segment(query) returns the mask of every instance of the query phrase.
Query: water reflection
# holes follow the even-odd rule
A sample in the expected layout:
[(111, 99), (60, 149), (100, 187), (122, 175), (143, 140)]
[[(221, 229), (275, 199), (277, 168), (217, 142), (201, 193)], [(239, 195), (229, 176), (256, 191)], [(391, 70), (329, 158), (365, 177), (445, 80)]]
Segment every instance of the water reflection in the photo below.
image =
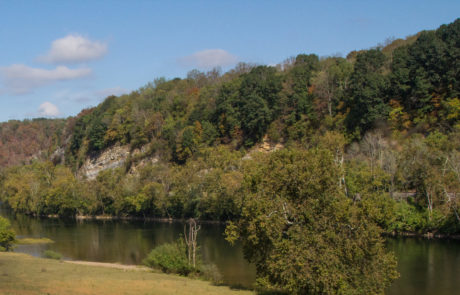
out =
[(431, 240), (411, 238), (399, 238), (397, 239), (389, 239), (387, 243), (389, 249), (395, 252), (398, 259), (398, 266), (401, 276), (390, 288), (387, 293), (391, 295), (402, 294), (412, 294), (423, 295), (427, 294), (448, 295), (460, 293), (460, 241), (436, 240)]
[[(33, 218), (18, 214), (14, 215), (3, 209), (0, 214), (9, 218), (18, 237), (31, 237), (35, 238), (46, 237), (52, 239), (56, 243), (43, 245), (19, 245), (14, 251), (28, 253), (35, 256), (40, 256), (45, 250), (49, 249), (60, 253), (67, 259), (107, 262), (116, 262), (126, 264), (141, 264), (143, 260), (154, 247), (178, 239), (183, 232), (183, 224), (177, 222), (169, 223), (144, 221), (72, 220), (45, 219)], [(227, 284), (250, 287), (255, 279), (255, 271), (253, 266), (248, 264), (244, 259), (240, 245), (231, 246), (224, 238), (223, 233), (224, 228), (220, 225), (204, 224), (198, 235), (198, 243), (204, 263), (212, 263), (217, 266)]]

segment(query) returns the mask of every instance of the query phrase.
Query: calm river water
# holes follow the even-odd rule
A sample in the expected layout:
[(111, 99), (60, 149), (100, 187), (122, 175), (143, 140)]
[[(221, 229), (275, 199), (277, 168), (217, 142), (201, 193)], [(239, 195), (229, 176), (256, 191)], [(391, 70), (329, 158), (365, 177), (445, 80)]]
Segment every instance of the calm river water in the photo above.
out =
[[(117, 262), (125, 264), (140, 264), (152, 248), (163, 243), (175, 241), (183, 232), (183, 224), (175, 222), (171, 223), (135, 221), (83, 221), (48, 219), (38, 219), (20, 215), (12, 215), (9, 211), (0, 209), (0, 215), (4, 216), (9, 218), (18, 237), (46, 237), (52, 239), (56, 243), (45, 245), (27, 245), (17, 246), (15, 251), (28, 253), (39, 257), (44, 250), (49, 249), (59, 252), (67, 259), (106, 262)], [(398, 259), (401, 278), (396, 281), (386, 293), (391, 295), (400, 294), (434, 294), (441, 295), (460, 294), (460, 241), (449, 241), (429, 240), (410, 238), (388, 239), (387, 247), (395, 253)], [(223, 235), (224, 227), (220, 225), (204, 224), (198, 235), (198, 242), (203, 260), (208, 263), (214, 263), (218, 268), (223, 276), (226, 283), (232, 285), (250, 287), (255, 279), (255, 268), (244, 260), (241, 245), (230, 246), (225, 240)]]

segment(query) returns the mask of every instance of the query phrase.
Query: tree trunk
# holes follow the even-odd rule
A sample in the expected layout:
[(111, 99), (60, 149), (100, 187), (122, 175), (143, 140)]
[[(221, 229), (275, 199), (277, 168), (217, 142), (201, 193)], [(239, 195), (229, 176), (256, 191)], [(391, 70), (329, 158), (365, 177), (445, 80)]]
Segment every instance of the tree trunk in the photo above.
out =
[(197, 226), (196, 221), (192, 218), (190, 218), (187, 222), (188, 224), (188, 234), (187, 231), (187, 223), (184, 227), (184, 236), (187, 247), (188, 261), (189, 265), (193, 265), (194, 268), (196, 268), (196, 255), (197, 243), (196, 241), (198, 232), (201, 228), (201, 226)]

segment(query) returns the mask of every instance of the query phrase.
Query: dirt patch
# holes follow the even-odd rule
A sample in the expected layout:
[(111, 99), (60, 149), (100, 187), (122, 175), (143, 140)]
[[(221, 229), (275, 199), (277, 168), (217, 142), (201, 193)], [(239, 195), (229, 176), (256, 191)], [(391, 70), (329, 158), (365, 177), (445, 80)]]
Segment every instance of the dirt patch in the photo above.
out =
[(67, 261), (67, 260), (63, 262), (69, 263), (82, 265), (95, 266), (120, 269), (126, 270), (143, 271), (151, 271), (151, 269), (147, 267), (135, 265), (126, 265), (115, 263), (92, 262), (86, 261)]

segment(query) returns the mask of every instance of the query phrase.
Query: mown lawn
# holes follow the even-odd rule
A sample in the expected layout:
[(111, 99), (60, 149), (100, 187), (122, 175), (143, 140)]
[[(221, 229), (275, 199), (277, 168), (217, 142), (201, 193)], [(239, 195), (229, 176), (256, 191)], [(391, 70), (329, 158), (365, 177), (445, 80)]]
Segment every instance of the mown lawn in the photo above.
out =
[(0, 294), (19, 294), (23, 295), (48, 294), (96, 294), (100, 295), (107, 294), (134, 294), (138, 295), (147, 294), (161, 295), (166, 294), (197, 294), (201, 295), (210, 294), (235, 294), (240, 295), (253, 293), (248, 291), (236, 290), (221, 286), (214, 286), (208, 282), (190, 279), (178, 276), (135, 270), (127, 270), (103, 267), (74, 264), (53, 260), (32, 257), (24, 254), (0, 252)]

